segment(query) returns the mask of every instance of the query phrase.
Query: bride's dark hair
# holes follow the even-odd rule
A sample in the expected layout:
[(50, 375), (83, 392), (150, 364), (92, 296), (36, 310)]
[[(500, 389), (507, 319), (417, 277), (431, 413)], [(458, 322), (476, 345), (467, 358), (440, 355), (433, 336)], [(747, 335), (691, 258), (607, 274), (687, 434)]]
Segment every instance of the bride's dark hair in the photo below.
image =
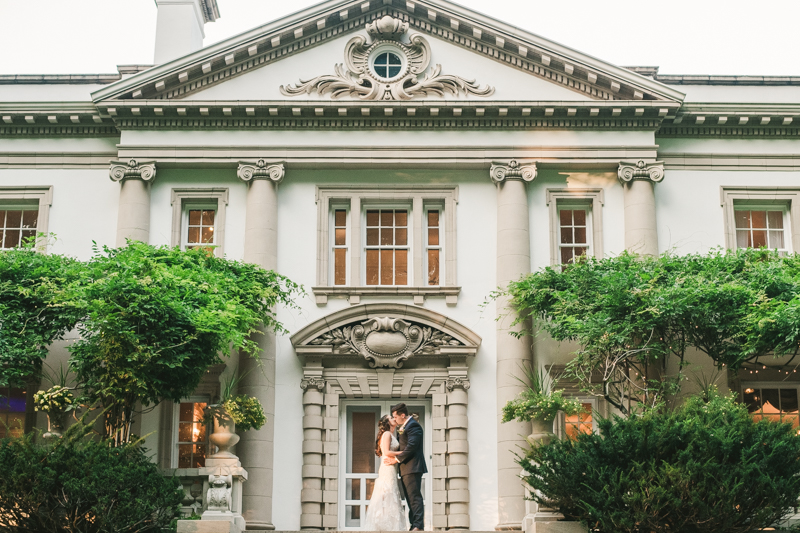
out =
[(376, 455), (380, 457), (382, 453), (380, 444), (382, 436), (385, 432), (391, 432), (391, 425), (390, 423), (391, 415), (384, 415), (378, 422), (378, 433), (376, 441)]

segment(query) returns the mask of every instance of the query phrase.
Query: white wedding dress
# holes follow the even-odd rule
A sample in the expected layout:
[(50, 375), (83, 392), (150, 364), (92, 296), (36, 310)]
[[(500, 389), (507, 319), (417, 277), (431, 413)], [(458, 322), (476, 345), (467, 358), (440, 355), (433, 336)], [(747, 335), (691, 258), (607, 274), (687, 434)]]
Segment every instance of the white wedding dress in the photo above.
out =
[[(378, 477), (376, 480), (366, 515), (363, 530), (368, 531), (406, 531), (408, 527), (403, 510), (397, 469), (397, 465), (386, 465), (381, 461)], [(390, 449), (395, 452), (399, 447), (399, 442), (392, 434)]]

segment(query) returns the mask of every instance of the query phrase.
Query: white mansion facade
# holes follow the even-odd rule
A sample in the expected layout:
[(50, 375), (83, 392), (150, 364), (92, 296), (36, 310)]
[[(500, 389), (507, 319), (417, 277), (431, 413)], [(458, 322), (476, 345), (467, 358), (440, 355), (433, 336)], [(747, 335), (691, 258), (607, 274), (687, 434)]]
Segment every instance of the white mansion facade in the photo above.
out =
[[(137, 418), (136, 434), (144, 435), (157, 463), (187, 480), (186, 511), (203, 504), (198, 475), (209, 449), (206, 430), (196, 416), (219, 390), (219, 380), (237, 370), (246, 374), (240, 390), (260, 397), (269, 418), (264, 429), (244, 433), (236, 451), (250, 477), (243, 485), (243, 513), (249, 529), (359, 529), (375, 476), (374, 437), (377, 418), (400, 400), (419, 413), (426, 432), (429, 473), (425, 480), (426, 512), (430, 529), (519, 529), (527, 510), (513, 454), (531, 427), (499, 423), (500, 407), (519, 392), (519, 365), (565, 364), (571, 349), (544, 339), (518, 340), (509, 335), (503, 301), (482, 305), (496, 288), (524, 274), (584, 254), (703, 252), (715, 247), (763, 246), (800, 252), (800, 77), (677, 76), (659, 74), (656, 68), (615, 66), (444, 0), (331, 0), (203, 49), (203, 24), (219, 16), (215, 0), (159, 0), (155, 66), (121, 66), (115, 75), (0, 76), (0, 247), (11, 248), (36, 230), (57, 235), (48, 251), (89, 258), (96, 243), (122, 246), (127, 238), (174, 246), (214, 245), (216, 253), (274, 269), (306, 287), (307, 296), (295, 311), (279, 309), (279, 318), (293, 335), (265, 337), (262, 368), (243, 358), (211, 371), (193, 396), (176, 405), (164, 403)], [(22, 391), (5, 391), (12, 398), (0, 410), (0, 419), (42, 425)], [(747, 383), (781, 399), (784, 412), (797, 412), (797, 381)], [(591, 430), (591, 421), (561, 420), (563, 431)], [(66, 359), (66, 341), (53, 346), (50, 364)]]

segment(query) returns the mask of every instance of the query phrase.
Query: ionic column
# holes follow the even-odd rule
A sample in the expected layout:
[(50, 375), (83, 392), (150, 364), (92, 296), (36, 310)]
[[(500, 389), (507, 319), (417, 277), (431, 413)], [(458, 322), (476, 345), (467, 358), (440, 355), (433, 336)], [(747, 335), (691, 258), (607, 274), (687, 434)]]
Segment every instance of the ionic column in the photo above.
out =
[(303, 455), (300, 529), (323, 529), (323, 517), (325, 513), (324, 484), (324, 425), (325, 415), (324, 408), (325, 400), (324, 396), (325, 382), (321, 377), (307, 376), (301, 380), (300, 386), (303, 391), (303, 436), (304, 434), (302, 449)]
[[(525, 492), (519, 476), (520, 468), (514, 461), (520, 446), (526, 446), (525, 436), (531, 433), (531, 424), (519, 422), (501, 423), (500, 408), (523, 391), (523, 386), (516, 378), (520, 373), (521, 367), (532, 364), (531, 337), (514, 338), (510, 333), (510, 325), (516, 317), (506, 297), (497, 298), (496, 306), (498, 316), (496, 350), (498, 484), (498, 530), (520, 529), (525, 512)], [(530, 245), (528, 199), (525, 184), (536, 177), (536, 163), (521, 164), (515, 161), (505, 164), (493, 164), (490, 171), (491, 180), (497, 184), (497, 285), (503, 289), (511, 282), (530, 272)]]
[[(239, 369), (241, 380), (238, 392), (259, 398), (268, 421), (261, 429), (244, 432), (237, 447), (237, 452), (244, 467), (248, 470), (249, 478), (243, 489), (243, 514), (249, 529), (274, 529), (272, 514), (275, 396), (275, 364), (276, 342), (274, 334), (265, 328), (253, 336), (260, 348), (260, 361), (244, 354), (240, 354)], [(268, 164), (262, 159), (255, 163), (240, 162), (237, 176), (249, 184), (246, 202), (245, 237), (244, 261), (272, 270), (277, 269), (277, 186), (284, 177), (285, 171), (283, 164)]]
[(466, 376), (466, 365), (462, 369), (464, 375), (451, 375), (446, 382), (447, 394), (447, 450), (446, 459), (448, 472), (447, 477), (447, 528), (451, 530), (455, 529), (468, 530), (470, 526), (469, 505), (470, 500), (468, 454), (469, 450), (468, 435), (468, 420), (467, 416), (469, 380)]
[(624, 206), (625, 248), (629, 251), (645, 255), (657, 256), (659, 254), (654, 189), (654, 184), (663, 180), (664, 176), (663, 162), (658, 161), (647, 163), (641, 160), (635, 163), (631, 162), (621, 162), (618, 171), (618, 176), (624, 188)]
[(124, 246), (127, 239), (149, 243), (150, 207), (150, 185), (156, 174), (155, 162), (138, 162), (134, 159), (127, 161), (111, 161), (109, 174), (111, 179), (121, 184), (118, 208), (118, 218), (116, 242), (117, 247)]

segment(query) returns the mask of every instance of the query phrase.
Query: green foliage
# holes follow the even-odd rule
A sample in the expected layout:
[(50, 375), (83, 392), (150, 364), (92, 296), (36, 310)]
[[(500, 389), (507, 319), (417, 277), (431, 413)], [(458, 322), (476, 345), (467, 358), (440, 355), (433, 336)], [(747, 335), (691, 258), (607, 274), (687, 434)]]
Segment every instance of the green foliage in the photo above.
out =
[(245, 395), (237, 395), (223, 402), (224, 409), (236, 425), (237, 431), (246, 431), (250, 429), (260, 429), (266, 422), (266, 418), (260, 401), (256, 398)]
[(66, 294), (66, 287), (77, 279), (80, 267), (78, 261), (58, 255), (39, 253), (31, 245), (23, 248), (0, 251), (0, 387), (11, 386), (23, 387), (29, 380), (41, 378), (42, 362), (47, 354), (47, 347), (74, 327), (81, 315), (81, 311), (70, 304)]
[(528, 474), (524, 481), (539, 492), (533, 498), (548, 507), (558, 508), (568, 519), (579, 520), (604, 533), (745, 533), (769, 526), (791, 511), (800, 497), (800, 439), (789, 424), (753, 420), (746, 408), (712, 389), (706, 397), (692, 397), (674, 411), (649, 411), (644, 414), (599, 421), (600, 434), (580, 435), (577, 440), (559, 440), (532, 448), (518, 462)]
[(581, 403), (574, 399), (564, 397), (561, 390), (553, 390), (557, 380), (552, 377), (549, 370), (540, 369), (535, 370), (527, 365), (520, 369), (525, 377), (517, 379), (526, 387), (516, 399), (508, 402), (502, 409), (502, 422), (539, 420), (549, 422), (554, 420), (559, 411), (563, 411), (567, 415), (575, 415), (583, 411)]
[(72, 410), (76, 407), (73, 394), (68, 388), (58, 385), (56, 385), (45, 391), (41, 390), (34, 394), (34, 406), (37, 411), (41, 411), (54, 413), (59, 412), (67, 412)]
[[(586, 385), (588, 391), (601, 395), (624, 414), (640, 407), (661, 405), (667, 396), (676, 392), (681, 384), (686, 351), (690, 346), (704, 352), (719, 366), (734, 369), (772, 353), (797, 355), (800, 339), (800, 255), (781, 257), (776, 253), (763, 250), (739, 250), (726, 253), (718, 250), (704, 255), (679, 256), (668, 254), (657, 257), (640, 256), (628, 253), (602, 260), (587, 258), (564, 268), (546, 268), (510, 284), (508, 289), (519, 324), (530, 318), (557, 341), (575, 341), (581, 346), (567, 371)], [(677, 373), (667, 374), (669, 358), (674, 358)]]
[(92, 426), (81, 422), (70, 427), (61, 439), (45, 440), (29, 434), (21, 438), (8, 438), (0, 440), (0, 499), (0, 530), (10, 533), (154, 533), (167, 526), (175, 515), (184, 496), (182, 486), (175, 478), (165, 477), (137, 443), (111, 447), (108, 442), (88, 439)]
[(114, 249), (104, 248), (85, 266), (79, 289), (73, 294), (86, 314), (79, 326), (81, 338), (70, 347), (73, 367), (88, 403), (100, 402), (106, 411), (106, 434), (121, 442), (128, 441), (134, 406), (139, 402), (146, 406), (165, 400), (178, 401), (192, 393), (209, 365), (221, 362), (220, 355), (238, 349), (253, 356), (258, 354), (257, 342), (251, 336), (261, 324), (277, 332), (283, 332), (285, 328), (276, 320), (274, 308), (277, 304), (293, 305), (292, 298), (303, 290), (285, 277), (251, 264), (218, 258), (202, 250), (182, 251), (165, 247), (155, 247), (139, 242), (129, 242), (126, 247)]

